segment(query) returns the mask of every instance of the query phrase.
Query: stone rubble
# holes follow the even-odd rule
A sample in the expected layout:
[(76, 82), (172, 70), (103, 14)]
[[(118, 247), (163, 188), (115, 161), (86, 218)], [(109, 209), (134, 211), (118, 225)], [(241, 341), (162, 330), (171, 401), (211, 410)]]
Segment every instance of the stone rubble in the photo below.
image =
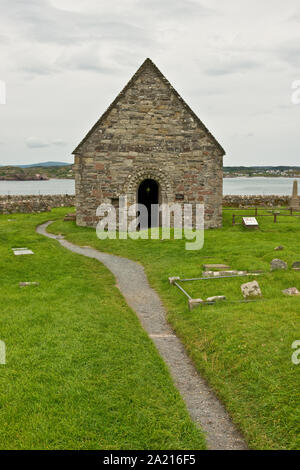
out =
[(282, 293), (286, 294), (284, 295), (295, 296), (299, 296), (300, 294), (299, 290), (295, 287), (290, 287), (292, 288), (289, 288), (282, 290)]
[(262, 296), (262, 293), (258, 283), (256, 280), (250, 282), (242, 284), (241, 286), (241, 290), (244, 298), (253, 297)]

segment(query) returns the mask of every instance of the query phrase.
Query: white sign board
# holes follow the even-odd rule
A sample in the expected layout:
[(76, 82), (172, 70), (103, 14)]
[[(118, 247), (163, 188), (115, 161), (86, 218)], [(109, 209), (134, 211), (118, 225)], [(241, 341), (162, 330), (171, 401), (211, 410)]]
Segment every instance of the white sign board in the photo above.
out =
[(243, 224), (248, 227), (258, 227), (258, 223), (255, 217), (243, 217)]

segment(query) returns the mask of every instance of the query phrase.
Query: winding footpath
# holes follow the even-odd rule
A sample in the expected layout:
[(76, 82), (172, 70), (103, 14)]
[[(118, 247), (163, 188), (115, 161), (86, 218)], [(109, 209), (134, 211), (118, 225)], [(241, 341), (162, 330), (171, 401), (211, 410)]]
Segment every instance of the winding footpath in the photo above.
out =
[(187, 355), (181, 342), (174, 333), (166, 319), (166, 313), (158, 295), (150, 286), (143, 268), (140, 264), (125, 258), (101, 252), (89, 247), (81, 247), (69, 242), (62, 237), (47, 233), (47, 227), (52, 223), (51, 221), (37, 227), (37, 233), (56, 240), (64, 247), (75, 253), (95, 259), (104, 264), (114, 275), (117, 281), (117, 285), (129, 305), (137, 314), (143, 327), (155, 344), (162, 358), (168, 366), (174, 382), (185, 402), (190, 415), (194, 422), (201, 427), (205, 434), (208, 448), (212, 450), (243, 450), (247, 449), (245, 441), (236, 429), (224, 407), (198, 373)]

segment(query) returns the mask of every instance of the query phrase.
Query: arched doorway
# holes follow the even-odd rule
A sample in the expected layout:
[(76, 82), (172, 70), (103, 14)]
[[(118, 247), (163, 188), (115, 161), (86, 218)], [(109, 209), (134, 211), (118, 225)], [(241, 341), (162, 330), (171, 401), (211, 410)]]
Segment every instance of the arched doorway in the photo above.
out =
[(147, 208), (148, 214), (148, 221), (142, 218), (140, 228), (146, 227), (148, 222), (148, 228), (155, 227), (159, 226), (159, 211), (157, 210), (151, 212), (151, 206), (154, 204), (159, 204), (159, 184), (155, 180), (151, 179), (146, 179), (141, 182), (138, 188), (138, 192), (137, 196), (138, 204), (143, 204)]

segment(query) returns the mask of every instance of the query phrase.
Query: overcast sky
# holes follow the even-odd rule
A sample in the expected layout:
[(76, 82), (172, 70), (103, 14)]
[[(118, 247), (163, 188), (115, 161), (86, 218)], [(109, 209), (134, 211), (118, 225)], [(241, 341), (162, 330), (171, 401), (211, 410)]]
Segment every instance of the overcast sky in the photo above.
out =
[(20, 164), (52, 160), (73, 162), (72, 151), (146, 58), (150, 57), (226, 150), (225, 165), (300, 165), (300, 104), (292, 104), (292, 82), (300, 79), (300, 0), (294, 0), (177, 0), (0, 0), (0, 80), (6, 81), (7, 103), (0, 105), (0, 164)]

